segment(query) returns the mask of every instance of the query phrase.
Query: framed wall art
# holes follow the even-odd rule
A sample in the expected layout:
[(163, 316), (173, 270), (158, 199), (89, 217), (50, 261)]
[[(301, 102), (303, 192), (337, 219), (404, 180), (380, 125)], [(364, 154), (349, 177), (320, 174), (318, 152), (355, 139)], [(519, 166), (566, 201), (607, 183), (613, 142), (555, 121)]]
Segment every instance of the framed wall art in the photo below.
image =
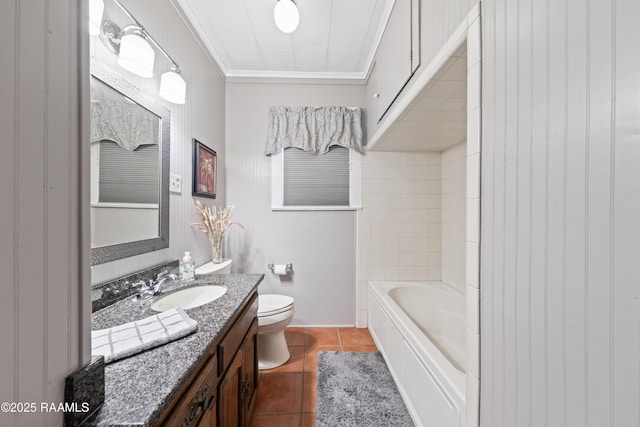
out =
[(201, 197), (216, 198), (216, 193), (217, 153), (197, 140), (193, 138), (193, 186), (192, 195)]

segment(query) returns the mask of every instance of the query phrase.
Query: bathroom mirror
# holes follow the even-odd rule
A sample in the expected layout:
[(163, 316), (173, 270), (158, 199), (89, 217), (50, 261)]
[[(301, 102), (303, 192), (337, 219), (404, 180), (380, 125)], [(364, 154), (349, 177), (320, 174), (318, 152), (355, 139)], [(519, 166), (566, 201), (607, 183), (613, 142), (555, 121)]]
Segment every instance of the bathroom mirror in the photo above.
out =
[(91, 239), (92, 252), (91, 263), (96, 265), (169, 247), (169, 193), (170, 111), (142, 92), (120, 75), (92, 60), (91, 65), (90, 93), (91, 103), (90, 111)]

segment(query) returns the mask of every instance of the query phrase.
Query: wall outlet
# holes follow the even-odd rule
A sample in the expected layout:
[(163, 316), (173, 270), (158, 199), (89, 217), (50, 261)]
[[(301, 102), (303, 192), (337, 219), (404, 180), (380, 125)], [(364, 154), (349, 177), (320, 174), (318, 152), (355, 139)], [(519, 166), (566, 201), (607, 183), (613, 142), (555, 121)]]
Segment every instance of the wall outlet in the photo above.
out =
[(180, 176), (175, 174), (170, 174), (170, 186), (169, 188), (171, 193), (181, 193), (182, 182)]

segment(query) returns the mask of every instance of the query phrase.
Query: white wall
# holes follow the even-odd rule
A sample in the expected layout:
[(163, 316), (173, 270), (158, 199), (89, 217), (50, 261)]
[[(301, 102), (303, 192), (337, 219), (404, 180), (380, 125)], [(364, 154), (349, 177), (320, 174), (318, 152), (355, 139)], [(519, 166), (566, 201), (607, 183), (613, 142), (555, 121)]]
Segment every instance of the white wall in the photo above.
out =
[(94, 53), (134, 84), (147, 91), (149, 96), (154, 96), (171, 111), (171, 172), (182, 177), (182, 194), (170, 193), (170, 248), (92, 267), (92, 283), (98, 283), (167, 261), (181, 258), (184, 251), (190, 250), (197, 266), (211, 260), (210, 247), (206, 235), (193, 229), (189, 224), (199, 221), (194, 205), (194, 199), (191, 194), (192, 182), (192, 137), (214, 149), (218, 155), (217, 199), (200, 199), (206, 204), (225, 205), (225, 143), (224, 78), (214, 63), (202, 48), (181, 18), (171, 0), (144, 2), (132, 0), (122, 0), (123, 4), (175, 60), (179, 64), (187, 86), (186, 103), (182, 105), (172, 104), (157, 97), (160, 73), (168, 69), (169, 64), (160, 54), (156, 55), (156, 76), (151, 79), (142, 78), (130, 73), (118, 66), (113, 55), (107, 53), (97, 36), (92, 37)]
[[(64, 378), (89, 360), (89, 341), (81, 338), (88, 337), (90, 324), (89, 278), (88, 185), (81, 180), (80, 156), (88, 162), (88, 150), (81, 152), (81, 141), (88, 139), (88, 46), (86, 37), (81, 36), (87, 28), (88, 16), (85, 3), (65, 0), (31, 2), (10, 0), (2, 2), (0, 49), (0, 67), (3, 75), (0, 93), (0, 128), (2, 135), (0, 146), (0, 175), (2, 179), (0, 213), (0, 270), (2, 274), (2, 295), (0, 302), (1, 347), (0, 352), (0, 402), (64, 402)], [(9, 413), (1, 411), (0, 426), (62, 426), (62, 413)], [(85, 197), (86, 206), (80, 204), (81, 194)]]
[(480, 209), (480, 199), (481, 165), (480, 161), (481, 145), (481, 135), (480, 131), (482, 111), (481, 104), (481, 79), (482, 75), (481, 46), (481, 17), (472, 11), (468, 19), (467, 42), (467, 103), (466, 178), (466, 251), (465, 255), (466, 269), (467, 337), (466, 341), (467, 353), (466, 394), (466, 410), (467, 414), (466, 427), (479, 426), (480, 390), (480, 304), (480, 230), (481, 226)]
[(466, 143), (461, 143), (442, 152), (442, 280), (463, 292), (466, 290), (466, 188), (467, 148)]
[(357, 302), (358, 326), (367, 326), (367, 309), (368, 281), (373, 280), (440, 280), (442, 275), (442, 157), (440, 153), (367, 152), (362, 164), (363, 209), (357, 213), (358, 228), (357, 237)]
[[(226, 138), (227, 202), (236, 206), (233, 218), (245, 225), (245, 230), (233, 229), (228, 232), (226, 256), (234, 258), (232, 272), (265, 273), (265, 278), (260, 287), (260, 293), (277, 293), (294, 296), (296, 311), (293, 325), (355, 325), (355, 211), (312, 212), (271, 211), (271, 158), (264, 155), (267, 130), (268, 107), (274, 105), (330, 105), (363, 106), (364, 85), (317, 84), (239, 83), (229, 82), (226, 88)], [(293, 263), (295, 273), (289, 279), (281, 279), (266, 268), (268, 263), (289, 263)]]
[(481, 426), (640, 426), (640, 277), (638, 267), (640, 248), (640, 77), (640, 4), (637, 0), (545, 2), (526, 0), (515, 2), (482, 1), (483, 59), (481, 294)]

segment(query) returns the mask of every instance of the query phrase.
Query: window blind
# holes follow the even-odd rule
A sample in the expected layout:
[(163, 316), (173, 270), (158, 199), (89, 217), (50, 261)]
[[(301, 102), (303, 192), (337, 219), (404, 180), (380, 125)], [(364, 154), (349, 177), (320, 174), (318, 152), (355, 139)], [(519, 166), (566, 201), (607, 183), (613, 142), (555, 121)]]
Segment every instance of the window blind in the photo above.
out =
[(141, 145), (134, 151), (124, 150), (114, 142), (103, 139), (100, 143), (99, 166), (99, 202), (128, 203), (159, 203), (159, 159), (158, 144)]
[(325, 155), (314, 155), (297, 148), (288, 148), (283, 151), (283, 206), (349, 206), (350, 202), (350, 181), (349, 166), (350, 156), (349, 149), (333, 145)]

